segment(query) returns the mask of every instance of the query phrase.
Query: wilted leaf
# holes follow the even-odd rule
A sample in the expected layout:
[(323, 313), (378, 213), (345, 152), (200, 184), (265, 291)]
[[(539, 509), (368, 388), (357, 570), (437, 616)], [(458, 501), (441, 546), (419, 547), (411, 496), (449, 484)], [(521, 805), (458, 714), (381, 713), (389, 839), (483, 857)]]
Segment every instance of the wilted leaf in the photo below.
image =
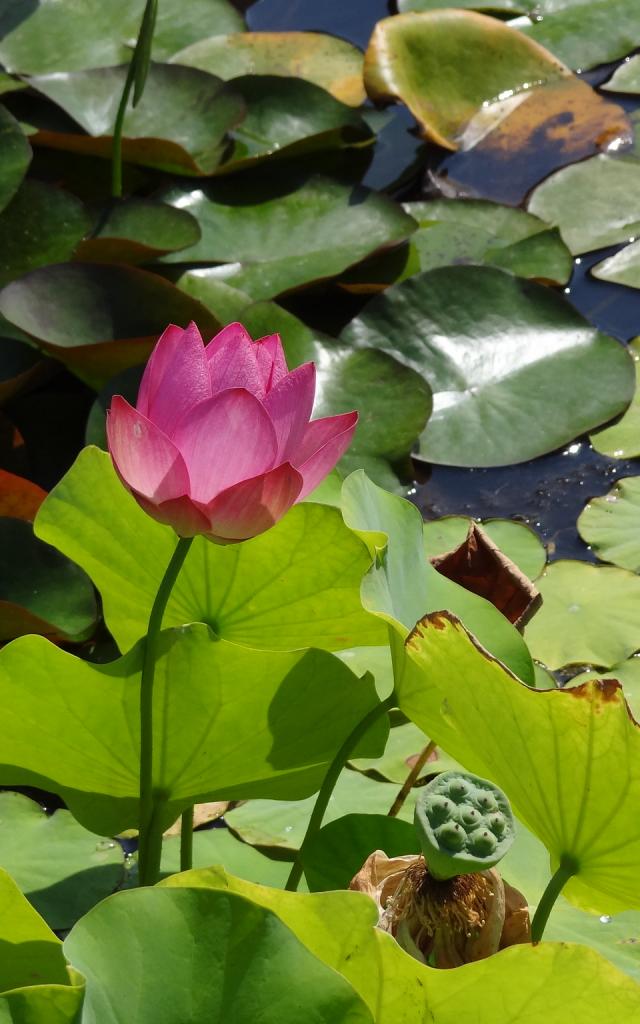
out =
[(15, 518), (32, 522), (35, 517), (36, 513), (46, 496), (46, 492), (31, 481), (4, 470), (0, 468), (0, 516)]
[[(508, 519), (489, 519), (481, 521), (482, 528), (502, 552), (507, 555), (530, 580), (534, 580), (542, 571), (546, 562), (546, 551), (536, 532), (524, 523)], [(451, 515), (425, 522), (423, 527), (425, 550), (428, 558), (450, 551), (464, 541), (472, 520), (467, 517)]]

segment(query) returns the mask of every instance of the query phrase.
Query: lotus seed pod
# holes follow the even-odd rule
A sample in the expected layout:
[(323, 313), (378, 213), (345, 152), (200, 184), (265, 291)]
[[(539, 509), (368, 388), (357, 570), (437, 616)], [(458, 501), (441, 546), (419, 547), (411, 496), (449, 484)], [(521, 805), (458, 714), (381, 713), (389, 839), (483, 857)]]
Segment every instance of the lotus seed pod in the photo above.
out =
[(457, 875), (482, 871), (494, 866), (506, 853), (515, 836), (514, 820), (506, 795), (497, 787), (480, 777), (461, 771), (442, 772), (421, 790), (416, 804), (415, 821), (425, 861), (432, 877), (443, 880)]

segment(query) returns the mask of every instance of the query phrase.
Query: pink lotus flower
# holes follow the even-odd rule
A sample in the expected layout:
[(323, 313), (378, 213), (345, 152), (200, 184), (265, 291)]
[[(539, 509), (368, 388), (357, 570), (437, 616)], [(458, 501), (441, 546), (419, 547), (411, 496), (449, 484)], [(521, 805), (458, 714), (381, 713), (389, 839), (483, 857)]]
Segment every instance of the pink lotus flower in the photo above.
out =
[(162, 334), (145, 368), (135, 410), (121, 395), (114, 396), (107, 418), (108, 445), (117, 473), (143, 509), (158, 521), (172, 526), (181, 537), (202, 534), (222, 544), (248, 539), (269, 529), (296, 503), (309, 494), (333, 468), (349, 446), (358, 420), (356, 411), (309, 422), (315, 394), (315, 365), (309, 362), (289, 372), (278, 334), (254, 341), (238, 322), (227, 326), (205, 346), (195, 323), (184, 329), (171, 325)]

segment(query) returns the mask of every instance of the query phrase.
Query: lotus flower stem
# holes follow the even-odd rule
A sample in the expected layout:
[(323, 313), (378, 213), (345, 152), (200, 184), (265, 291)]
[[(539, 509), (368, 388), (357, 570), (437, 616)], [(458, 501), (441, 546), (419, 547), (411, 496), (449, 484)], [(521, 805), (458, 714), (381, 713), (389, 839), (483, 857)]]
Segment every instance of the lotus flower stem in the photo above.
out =
[(140, 698), (140, 769), (139, 840), (138, 867), (140, 885), (154, 885), (159, 875), (162, 840), (162, 831), (154, 820), (156, 800), (153, 789), (153, 688), (159, 636), (165, 609), (173, 587), (194, 538), (180, 538), (162, 579), (150, 614), (143, 659)]
[(531, 940), (533, 944), (537, 943), (541, 940), (551, 911), (562, 890), (571, 877), (578, 873), (578, 865), (574, 858), (564, 855), (561, 859), (559, 867), (550, 880), (544, 892), (534, 915), (531, 927)]
[(422, 751), (410, 771), (392, 805), (387, 815), (393, 817), (397, 816), (417, 780), (420, 773), (430, 757), (436, 751), (436, 744), (431, 740)]
[(304, 838), (293, 865), (285, 887), (285, 891), (296, 891), (302, 876), (304, 853), (320, 828), (330, 799), (343, 768), (359, 741), (377, 720), (398, 704), (395, 690), (386, 700), (376, 705), (355, 727), (343, 743), (334, 758), (328, 770), (318, 794)]
[(183, 811), (181, 816), (180, 849), (180, 871), (186, 871), (192, 869), (193, 838), (194, 807), (190, 807)]

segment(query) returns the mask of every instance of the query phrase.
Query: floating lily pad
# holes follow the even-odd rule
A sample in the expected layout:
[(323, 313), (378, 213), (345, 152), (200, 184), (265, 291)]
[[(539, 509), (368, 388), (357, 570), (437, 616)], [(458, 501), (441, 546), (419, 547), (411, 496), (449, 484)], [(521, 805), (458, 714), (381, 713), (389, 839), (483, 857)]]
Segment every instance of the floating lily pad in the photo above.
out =
[[(493, 12), (501, 12), (519, 14), (528, 14), (534, 5), (539, 6), (536, 0), (455, 0), (452, 6), (462, 9)], [(438, 10), (442, 0), (397, 0), (398, 11), (404, 13), (415, 11), (425, 11)]]
[(202, 238), (198, 244), (181, 252), (163, 258), (163, 262), (212, 262), (226, 264), (210, 272), (212, 276), (249, 293), (255, 299), (267, 299), (312, 281), (334, 276), (378, 249), (403, 240), (415, 230), (415, 222), (396, 204), (386, 197), (358, 186), (350, 187), (321, 177), (313, 177), (295, 191), (281, 195), (281, 187), (269, 190), (262, 200), (248, 200), (246, 189), (233, 182), (218, 182), (193, 191), (174, 187), (162, 196), (165, 201), (191, 213), (200, 223)]
[(351, 880), (361, 868), (368, 856), (376, 850), (382, 850), (390, 857), (421, 853), (418, 835), (411, 822), (378, 814), (351, 813), (324, 826), (312, 839), (305, 851), (303, 861), (306, 880), (311, 892), (347, 889)]
[[(542, 571), (546, 561), (546, 554), (544, 546), (535, 531), (525, 524), (507, 519), (488, 519), (481, 522), (482, 529), (508, 558), (513, 561), (526, 576), (533, 581)], [(463, 516), (446, 516), (438, 519), (425, 522), (423, 530), (425, 547), (425, 552), (428, 558), (443, 554), (459, 546), (466, 539), (471, 519)]]
[(357, 107), (365, 100), (366, 96), (362, 80), (363, 57), (361, 52), (349, 43), (335, 36), (314, 32), (244, 32), (204, 38), (175, 54), (171, 59), (178, 64), (195, 67), (228, 80), (244, 75), (265, 75), (292, 76), (307, 80), (325, 89), (342, 102)]
[(56, 550), (34, 537), (31, 523), (3, 516), (0, 520), (1, 551), (0, 592), (0, 643), (28, 633), (38, 633), (57, 640), (79, 642), (88, 638), (95, 628), (98, 613), (93, 586), (83, 571)]
[[(139, 30), (146, 0), (111, 0), (107, 5), (101, 0), (84, 0), (80, 8), (74, 0), (57, 0), (26, 7), (21, 18), (15, 18), (15, 10), (6, 5), (0, 14), (0, 60), (8, 71), (26, 74), (39, 74), (108, 66), (129, 61)], [(160, 61), (204, 36), (241, 31), (243, 27), (242, 18), (229, 0), (191, 0), (187, 6), (180, 0), (161, 0), (152, 45), (153, 58)]]
[(626, 55), (637, 46), (639, 21), (636, 0), (542, 0), (535, 3), (533, 12), (537, 17), (532, 25), (523, 27), (522, 31), (532, 40), (545, 47), (572, 68), (583, 70), (616, 60)]
[(627, 458), (640, 456), (640, 338), (636, 338), (629, 343), (628, 350), (634, 361), (636, 373), (636, 389), (630, 405), (618, 421), (591, 434), (590, 439), (592, 445), (596, 451), (613, 458)]
[(28, 388), (33, 387), (38, 383), (47, 379), (49, 372), (48, 361), (42, 358), (42, 354), (36, 349), (12, 337), (5, 337), (1, 336), (8, 329), (6, 324), (0, 327), (0, 404), (5, 403)]
[(289, 157), (320, 150), (372, 143), (375, 137), (363, 118), (351, 107), (336, 99), (318, 85), (301, 79), (262, 75), (250, 75), (234, 79), (230, 86), (243, 99), (246, 106), (246, 115), (240, 124), (231, 131), (233, 147), (218, 169), (219, 174), (229, 173), (253, 164), (270, 156)]
[(46, 496), (46, 492), (31, 481), (4, 470), (0, 468), (0, 516), (20, 519), (28, 522), (32, 522), (42, 502)]
[(424, 375), (434, 392), (434, 409), (420, 440), (419, 455), (429, 462), (460, 466), (498, 466), (526, 461), (557, 447), (623, 411), (633, 392), (633, 365), (624, 348), (589, 325), (565, 299), (550, 290), (492, 267), (446, 267), (412, 277), (371, 300), (341, 334), (342, 341), (355, 346), (377, 346)]
[[(219, 865), (231, 873), (252, 882), (284, 889), (291, 867), (291, 862), (283, 859), (271, 858), (261, 853), (252, 846), (237, 839), (228, 828), (215, 828), (193, 832), (193, 865), (194, 869)], [(180, 839), (176, 837), (163, 841), (161, 873), (175, 873), (180, 871)]]
[(640, 233), (640, 162), (630, 157), (616, 157), (599, 155), (590, 159), (562, 169), (544, 181), (534, 190), (528, 205), (529, 211), (549, 223), (558, 227), (565, 242), (574, 255), (625, 241)]
[(211, 273), (208, 268), (197, 268), (190, 270), (186, 270), (175, 277), (176, 286), (201, 303), (212, 312), (220, 323), (228, 323), (238, 321), (246, 308), (252, 301), (251, 297), (246, 293), (220, 280)]
[[(246, 842), (259, 846), (280, 847), (290, 850), (297, 850), (302, 842), (315, 801), (313, 797), (305, 800), (293, 801), (252, 799), (227, 814), (225, 818), (230, 828)], [(359, 813), (387, 814), (397, 795), (398, 785), (372, 780), (359, 772), (345, 769), (342, 773), (331, 797), (324, 818), (325, 825), (357, 809)], [(399, 814), (401, 820), (412, 821), (415, 802), (415, 790), (407, 799)]]
[(6, 206), (15, 194), (27, 170), (32, 158), (32, 150), (20, 125), (4, 106), (0, 106), (0, 210)]
[(75, 257), (83, 261), (104, 262), (141, 263), (168, 252), (178, 250), (195, 244), (201, 235), (197, 221), (186, 212), (152, 200), (133, 198), (121, 202), (110, 208), (105, 216), (101, 213), (97, 214), (97, 229), (76, 248)]
[[(285, 650), (313, 646), (334, 650), (352, 646), (386, 643), (386, 628), (362, 609), (359, 593), (361, 579), (371, 563), (366, 548), (344, 525), (338, 509), (306, 502), (293, 508), (275, 527), (258, 537), (238, 545), (220, 546), (196, 537), (169, 600), (164, 624), (179, 626), (193, 621), (208, 623), (218, 636), (251, 647)], [(176, 545), (175, 533), (147, 516), (118, 480), (108, 455), (92, 447), (82, 451), (72, 469), (52, 491), (38, 514), (36, 534), (66, 552), (88, 571), (101, 592), (105, 621), (122, 650), (127, 650), (146, 633), (149, 613), (163, 574)]]
[[(227, 147), (226, 133), (243, 119), (246, 110), (244, 100), (220, 79), (194, 68), (151, 64), (144, 95), (136, 107), (129, 107), (124, 119), (122, 148), (123, 160), (181, 174), (209, 175), (220, 162)], [(35, 141), (41, 144), (110, 158), (114, 123), (127, 72), (126, 66), (34, 76), (28, 83), (67, 113), (87, 134), (52, 129), (45, 126), (38, 132)]]
[(59, 810), (48, 816), (34, 800), (15, 792), (0, 792), (0, 862), (12, 876), (31, 903), (52, 928), (60, 930), (69, 928), (94, 905), (114, 891), (124, 880), (124, 854), (121, 846), (113, 840), (101, 838), (81, 827), (67, 810)]
[(607, 672), (601, 672), (591, 669), (574, 676), (567, 685), (571, 686), (578, 685), (589, 680), (598, 679), (614, 679), (620, 682), (623, 688), (624, 696), (629, 705), (636, 720), (640, 722), (640, 655), (634, 656), (614, 666)]
[(617, 67), (613, 74), (600, 88), (607, 91), (632, 94), (640, 94), (640, 55), (630, 57), (627, 57), (624, 62)]
[(591, 499), (581, 513), (577, 523), (578, 531), (583, 540), (592, 548), (599, 559), (632, 571), (636, 573), (640, 572), (640, 477), (631, 477), (618, 480), (613, 488), (604, 496)]
[(627, 570), (608, 566), (595, 566), (580, 561), (562, 560), (550, 564), (536, 582), (544, 600), (542, 608), (526, 628), (525, 636), (532, 655), (550, 669), (558, 669), (566, 665), (587, 664), (608, 668), (640, 649), (640, 578)]
[(555, 57), (496, 19), (460, 9), (450, 9), (419, 13), (409, 13), (381, 20), (377, 23), (365, 56), (365, 87), (373, 100), (400, 99), (407, 105), (421, 125), (426, 136), (438, 144), (452, 150), (457, 149), (470, 122), (479, 110), (499, 103), (505, 96), (526, 95), (533, 82), (537, 88), (571, 74)]
[(78, 243), (90, 228), (90, 217), (82, 204), (73, 196), (59, 189), (35, 180), (25, 180), (0, 215), (0, 232), (3, 242), (0, 252), (0, 286), (38, 267), (67, 260), (73, 253)]
[(640, 241), (636, 241), (609, 257), (594, 266), (591, 271), (594, 277), (602, 280), (635, 288), (640, 288)]
[(171, 322), (185, 327), (190, 320), (196, 320), (202, 332), (214, 336), (220, 324), (205, 307), (159, 276), (136, 268), (114, 265), (77, 263), (42, 267), (7, 285), (0, 293), (0, 312), (14, 325), (23, 330), (45, 350), (93, 383), (101, 384), (122, 369), (144, 362), (166, 325)]
[(525, 686), (480, 648), (455, 619), (443, 612), (426, 617), (407, 640), (407, 654), (419, 673), (405, 673), (399, 685), (399, 706), (409, 717), (445, 746), (467, 769), (487, 778), (504, 789), (517, 816), (543, 841), (551, 856), (551, 873), (565, 857), (576, 869), (562, 892), (572, 903), (592, 912), (607, 913), (640, 908), (640, 898), (636, 884), (640, 839), (637, 823), (637, 801), (640, 790), (640, 728), (630, 716), (620, 687), (615, 682), (591, 682), (564, 690), (535, 691)]

